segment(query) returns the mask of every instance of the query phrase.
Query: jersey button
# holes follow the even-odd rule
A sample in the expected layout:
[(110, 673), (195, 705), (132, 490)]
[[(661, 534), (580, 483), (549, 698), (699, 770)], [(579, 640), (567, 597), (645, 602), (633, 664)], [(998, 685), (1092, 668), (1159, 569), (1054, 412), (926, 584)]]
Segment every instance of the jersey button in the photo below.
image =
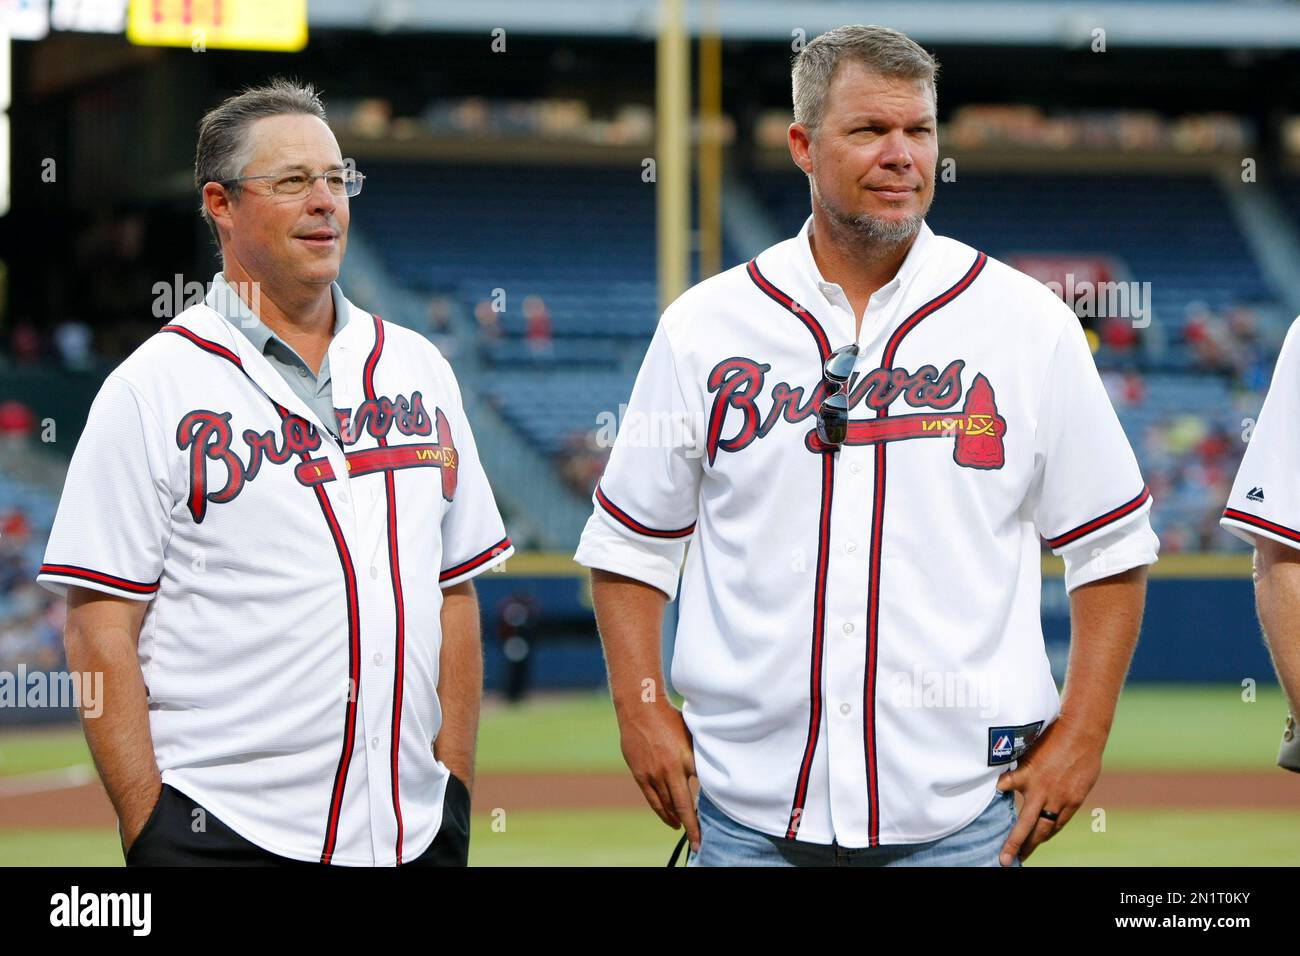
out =
[(371, 743), (372, 749), (378, 749), (380, 744), (380, 738), (377, 736), (373, 736), (371, 739)]
[(845, 716), (849, 715), (852, 709), (850, 704), (846, 703), (842, 703), (839, 709), (841, 714)]
[(855, 629), (855, 625), (851, 622), (847, 622), (842, 625), (842, 630), (845, 635), (851, 635)]
[(377, 579), (379, 574), (377, 566), (371, 565), (369, 571), (370, 575), (372, 579)]
[(859, 474), (862, 470), (861, 464), (855, 462), (850, 465), (850, 469), (851, 473), (855, 474)]
[(383, 657), (382, 653), (376, 652), (373, 656), (373, 663), (377, 666), (381, 666), (383, 662)]
[(853, 554), (857, 550), (857, 546), (855, 542), (849, 541), (845, 546), (845, 552), (849, 554)]

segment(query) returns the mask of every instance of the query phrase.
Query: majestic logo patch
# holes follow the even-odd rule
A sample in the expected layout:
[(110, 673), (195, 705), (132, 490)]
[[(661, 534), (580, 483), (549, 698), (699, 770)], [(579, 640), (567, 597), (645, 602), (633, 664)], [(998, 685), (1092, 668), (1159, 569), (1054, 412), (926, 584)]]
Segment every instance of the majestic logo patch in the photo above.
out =
[[(306, 487), (335, 479), (333, 468), (326, 457), (310, 457), (323, 443), (316, 427), (296, 414), (283, 419), (278, 429), (260, 433), (248, 428), (241, 434), (248, 453), (242, 458), (233, 448), (232, 413), (197, 408), (180, 417), (176, 434), (178, 448), (190, 451), (190, 490), (187, 504), (196, 523), (205, 519), (208, 502), (219, 504), (234, 500), (259, 472), (264, 460), (279, 465), (296, 456), (301, 459), (293, 471), (296, 479)], [(458, 458), (448, 422), (441, 409), (435, 409), (438, 444), (405, 444), (345, 451), (349, 476), (420, 466), (439, 467), (442, 471), (442, 494), (450, 502), (456, 490)], [(343, 445), (355, 445), (365, 433), (377, 441), (395, 428), (401, 434), (411, 436), (431, 435), (435, 426), (424, 410), (421, 394), (415, 390), (409, 401), (400, 394), (394, 401), (384, 396), (364, 402), (354, 417), (349, 409), (335, 409)], [(214, 464), (225, 469), (212, 476), (208, 470)], [(214, 478), (223, 482), (214, 488)]]
[(988, 765), (993, 766), (1009, 763), (1019, 758), (1038, 736), (1045, 722), (1040, 720), (1026, 725), (993, 727), (989, 728)]
[[(794, 425), (812, 416), (825, 394), (825, 384), (819, 384), (803, 402), (804, 389), (781, 381), (772, 386), (766, 414), (758, 407), (771, 366), (741, 356), (718, 362), (708, 377), (709, 392), (716, 392), (711, 411), (707, 439), (708, 461), (714, 464), (718, 451), (734, 452), (767, 435), (781, 419)], [(976, 375), (959, 414), (917, 413), (850, 420), (845, 444), (860, 445), (919, 438), (954, 438), (954, 461), (963, 468), (1000, 469), (1005, 463), (1003, 440), (1008, 424), (997, 411), (993, 388), (984, 374)], [(879, 368), (850, 379), (848, 394), (849, 411), (860, 404), (881, 414), (900, 397), (912, 407), (947, 411), (963, 397), (961, 374), (966, 362), (956, 358), (940, 372), (934, 365), (925, 365), (910, 373), (904, 368)], [(809, 450), (818, 453), (829, 451), (812, 427), (804, 439)], [(728, 437), (723, 436), (731, 409), (740, 412), (739, 427)]]
[(1261, 502), (1265, 501), (1263, 488), (1258, 486), (1253, 488), (1247, 493), (1246, 498), (1251, 501), (1257, 502)]

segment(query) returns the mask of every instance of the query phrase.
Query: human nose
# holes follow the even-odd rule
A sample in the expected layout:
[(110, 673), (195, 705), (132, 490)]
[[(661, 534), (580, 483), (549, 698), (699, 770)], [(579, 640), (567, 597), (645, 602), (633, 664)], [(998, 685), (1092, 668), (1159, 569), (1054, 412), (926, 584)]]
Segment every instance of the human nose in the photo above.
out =
[(313, 179), (308, 195), (308, 209), (312, 212), (331, 213), (337, 205), (337, 198), (329, 188), (326, 177), (322, 175)]
[(896, 170), (903, 169), (909, 169), (912, 165), (912, 159), (906, 135), (902, 130), (895, 129), (889, 132), (881, 146), (879, 162), (884, 167)]

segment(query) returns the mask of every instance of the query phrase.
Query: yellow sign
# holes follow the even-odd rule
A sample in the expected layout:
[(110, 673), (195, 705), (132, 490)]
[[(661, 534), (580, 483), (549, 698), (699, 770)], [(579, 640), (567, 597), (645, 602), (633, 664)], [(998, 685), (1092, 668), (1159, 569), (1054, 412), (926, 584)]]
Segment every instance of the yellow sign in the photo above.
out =
[(198, 53), (210, 48), (293, 52), (301, 50), (307, 45), (307, 0), (130, 0), (127, 27), (127, 38), (136, 45), (189, 47)]

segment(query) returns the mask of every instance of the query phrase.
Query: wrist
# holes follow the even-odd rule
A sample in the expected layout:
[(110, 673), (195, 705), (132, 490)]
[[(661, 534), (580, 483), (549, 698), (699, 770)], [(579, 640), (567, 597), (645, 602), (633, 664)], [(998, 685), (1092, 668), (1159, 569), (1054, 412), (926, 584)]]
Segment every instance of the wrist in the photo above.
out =
[(657, 719), (676, 710), (671, 701), (665, 694), (656, 693), (653, 699), (645, 699), (638, 688), (637, 692), (615, 699), (614, 704), (616, 717), (621, 726), (623, 723), (634, 724), (640, 721)]
[(1112, 724), (1111, 720), (1089, 715), (1083, 715), (1067, 710), (1063, 707), (1055, 722), (1060, 728), (1060, 732), (1084, 744), (1103, 748), (1108, 739)]

